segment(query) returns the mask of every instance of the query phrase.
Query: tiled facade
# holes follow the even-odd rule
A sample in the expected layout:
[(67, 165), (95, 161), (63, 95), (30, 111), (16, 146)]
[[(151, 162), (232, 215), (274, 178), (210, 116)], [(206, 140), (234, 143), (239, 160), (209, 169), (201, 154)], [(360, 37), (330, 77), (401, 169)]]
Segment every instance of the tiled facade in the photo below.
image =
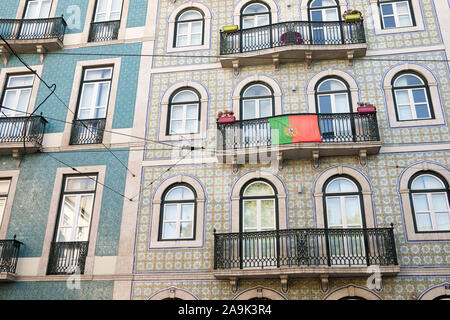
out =
[[(65, 123), (49, 120), (42, 150), (75, 167), (106, 166), (104, 184), (134, 201), (125, 199), (104, 187), (93, 258), (92, 273), (81, 277), (81, 291), (63, 286), (70, 276), (51, 276), (39, 273), (45, 247), (45, 237), (57, 169), (64, 166), (39, 153), (24, 156), (18, 169), (10, 156), (0, 157), (0, 171), (20, 170), (20, 174), (5, 238), (14, 237), (26, 244), (21, 248), (16, 283), (0, 283), (0, 298), (130, 299), (135, 300), (174, 298), (208, 300), (261, 298), (299, 300), (315, 300), (359, 297), (368, 299), (411, 300), (450, 296), (450, 232), (435, 233), (428, 238), (415, 235), (408, 228), (413, 214), (404, 200), (404, 181), (411, 172), (432, 171), (447, 179), (450, 175), (449, 123), (450, 77), (448, 58), (450, 50), (448, 14), (450, 10), (448, 1), (410, 0), (416, 23), (414, 27), (393, 31), (379, 30), (377, 0), (338, 0), (340, 10), (354, 8), (362, 12), (367, 50), (363, 58), (312, 60), (310, 65), (298, 60), (276, 66), (272, 63), (226, 68), (221, 66), (220, 33), (223, 26), (239, 24), (239, 11), (250, 1), (236, 0), (168, 1), (124, 0), (120, 39), (97, 44), (84, 42), (94, 1), (77, 1), (81, 12), (79, 29), (67, 29), (63, 52), (71, 55), (47, 54), (41, 64), (39, 54), (23, 54), (24, 59), (31, 65), (43, 65), (42, 77), (49, 83), (57, 83), (57, 94), (69, 103), (77, 66), (85, 60), (120, 59), (120, 71), (111, 130), (123, 135), (110, 140), (116, 156), (134, 173), (135, 178), (101, 145), (91, 148), (71, 148), (57, 143), (67, 129)], [(249, 278), (245, 268), (238, 272), (237, 281), (231, 276), (219, 277), (214, 265), (215, 248), (214, 235), (239, 231), (239, 186), (253, 178), (263, 176), (277, 187), (281, 229), (313, 229), (323, 227), (322, 185), (324, 177), (341, 175), (345, 171), (362, 185), (364, 199), (363, 210), (368, 226), (374, 228), (393, 228), (398, 265), (396, 271), (382, 276), (380, 289), (368, 288), (369, 267), (358, 276), (336, 275), (331, 270), (288, 276), (285, 283), (274, 267), (258, 277)], [(356, 112), (357, 101), (369, 102), (375, 104), (381, 149), (366, 157), (351, 155), (320, 156), (316, 164), (312, 158), (284, 159), (276, 168), (260, 163), (233, 164), (220, 162), (217, 157), (217, 113), (231, 109), (238, 113), (240, 88), (256, 80), (267, 84), (274, 90), (276, 115), (287, 114), (317, 113), (313, 87), (321, 78), (334, 75), (344, 78), (350, 86), (351, 112)], [(161, 195), (175, 182), (189, 184), (196, 190), (198, 199), (196, 241), (158, 241)], [(414, 121), (406, 125), (395, 119), (390, 83), (397, 70), (412, 70), (426, 77), (435, 116), (434, 122)], [(200, 93), (202, 131), (198, 137), (165, 136), (169, 98), (178, 88), (193, 87)], [(189, 8), (200, 10), (205, 15), (204, 46), (200, 49), (173, 50), (174, 22), (178, 14)], [(271, 8), (273, 22), (308, 21), (308, 0), (260, 0)], [(43, 116), (67, 120), (67, 109), (60, 107), (56, 98), (52, 97), (39, 109)], [(20, 1), (9, 0), (1, 18), (16, 17)], [(56, 16), (66, 13), (74, 3), (67, 0), (57, 0)], [(21, 62), (11, 56), (4, 68), (19, 67)], [(41, 84), (36, 101), (42, 101), (49, 91)], [(193, 146), (203, 150), (188, 152), (179, 148)], [(66, 72), (59, 72), (62, 64)]]

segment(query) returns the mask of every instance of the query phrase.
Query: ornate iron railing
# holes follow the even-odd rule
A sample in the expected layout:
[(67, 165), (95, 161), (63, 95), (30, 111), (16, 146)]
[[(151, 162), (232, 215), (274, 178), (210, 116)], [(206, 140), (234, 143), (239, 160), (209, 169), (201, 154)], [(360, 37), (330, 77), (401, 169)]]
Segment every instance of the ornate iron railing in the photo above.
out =
[[(340, 113), (332, 114), (317, 114), (319, 129), (323, 143), (334, 143), (374, 141), (379, 141), (379, 134), (376, 114)], [(249, 120), (237, 120), (232, 123), (218, 123), (217, 146), (218, 150), (224, 150), (268, 146), (272, 145), (273, 140), (272, 133), (269, 122), (269, 117)]]
[(103, 142), (103, 136), (106, 123), (106, 118), (100, 119), (92, 119), (78, 120), (74, 120), (72, 129), (71, 134), (70, 144), (74, 145), (91, 144), (99, 144)]
[(42, 145), (43, 138), (47, 121), (41, 116), (33, 116), (29, 117), (0, 117), (0, 143), (12, 143), (31, 142), (35, 142)]
[(64, 37), (67, 24), (63, 17), (57, 17), (55, 18), (27, 19), (0, 19), (0, 35), (7, 40), (30, 40), (49, 39), (56, 38), (63, 42)]
[(120, 20), (115, 21), (95, 22), (91, 24), (88, 41), (91, 42), (100, 42), (116, 40), (118, 39), (118, 37), (120, 26)]
[(289, 267), (312, 266), (362, 266), (377, 265), (382, 266), (398, 264), (392, 227), (387, 228), (343, 229), (298, 229), (218, 234), (214, 233), (214, 269), (271, 268), (285, 266)]
[(0, 240), (0, 272), (15, 273), (16, 268), (19, 255), (20, 247), (23, 243), (14, 239), (12, 240)]
[(47, 270), (47, 274), (51, 275), (64, 274), (72, 274), (76, 273), (83, 274), (84, 272), (89, 242), (85, 241), (81, 242), (52, 242), (50, 250), (50, 254), (49, 259)]
[(278, 23), (269, 25), (239, 30), (235, 32), (220, 32), (220, 54), (223, 55), (254, 51), (291, 45), (338, 45), (366, 43), (363, 21), (359, 21), (350, 23), (341, 21), (331, 22), (318, 22), (298, 21)]

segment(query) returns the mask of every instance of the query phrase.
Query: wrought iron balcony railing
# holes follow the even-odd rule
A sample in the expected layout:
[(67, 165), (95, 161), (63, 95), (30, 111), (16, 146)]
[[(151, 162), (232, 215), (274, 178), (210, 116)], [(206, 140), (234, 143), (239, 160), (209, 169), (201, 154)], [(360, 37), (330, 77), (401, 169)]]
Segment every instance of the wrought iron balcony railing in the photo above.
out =
[(47, 121), (41, 116), (34, 116), (30, 117), (0, 117), (0, 143), (13, 143), (34, 142), (40, 145), (42, 145), (43, 138)]
[(103, 142), (103, 136), (106, 123), (105, 117), (100, 119), (94, 119), (74, 120), (72, 129), (71, 134), (70, 143), (71, 145), (94, 144), (99, 144)]
[(83, 274), (84, 272), (89, 242), (84, 241), (82, 242), (52, 242), (50, 252), (49, 260), (47, 270), (47, 274), (51, 275), (66, 274), (72, 274), (76, 273)]
[[(322, 143), (341, 143), (373, 141), (379, 141), (379, 134), (376, 114), (340, 113), (332, 114), (317, 114), (320, 134), (322, 139)], [(269, 122), (269, 117), (249, 120), (238, 120), (232, 123), (218, 123), (217, 145), (218, 150), (226, 150), (268, 146), (272, 145), (272, 133)]]
[(388, 266), (398, 264), (392, 227), (387, 228), (343, 229), (299, 229), (233, 233), (219, 234), (215, 233), (214, 252), (214, 269), (276, 268), (282, 267), (347, 266), (367, 266), (371, 265)]
[(20, 247), (22, 243), (14, 239), (12, 240), (0, 240), (0, 273), (4, 272), (9, 273), (15, 273), (16, 268), (19, 255)]
[(99, 22), (91, 23), (91, 26), (88, 41), (91, 42), (100, 42), (116, 40), (118, 39), (119, 30), (121, 21), (117, 20), (118, 21), (113, 21)]
[(319, 22), (299, 21), (278, 23), (246, 29), (239, 30), (235, 32), (225, 32), (221, 31), (220, 38), (220, 54), (224, 55), (255, 51), (292, 45), (337, 45), (358, 44), (366, 42), (363, 21), (359, 21), (350, 23), (341, 21), (331, 22)]
[(7, 40), (34, 40), (51, 39), (56, 38), (63, 42), (65, 32), (67, 25), (65, 20), (61, 17), (57, 17), (55, 18), (29, 19), (0, 19), (0, 34)]

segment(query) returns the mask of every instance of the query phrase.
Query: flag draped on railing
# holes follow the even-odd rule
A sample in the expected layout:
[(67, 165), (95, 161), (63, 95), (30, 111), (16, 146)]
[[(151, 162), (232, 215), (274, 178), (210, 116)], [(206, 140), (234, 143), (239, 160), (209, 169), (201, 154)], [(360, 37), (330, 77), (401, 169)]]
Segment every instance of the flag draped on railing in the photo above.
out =
[(269, 119), (272, 138), (272, 145), (299, 143), (309, 143), (322, 142), (318, 121), (318, 115), (296, 115), (294, 116), (288, 116), (274, 117)]

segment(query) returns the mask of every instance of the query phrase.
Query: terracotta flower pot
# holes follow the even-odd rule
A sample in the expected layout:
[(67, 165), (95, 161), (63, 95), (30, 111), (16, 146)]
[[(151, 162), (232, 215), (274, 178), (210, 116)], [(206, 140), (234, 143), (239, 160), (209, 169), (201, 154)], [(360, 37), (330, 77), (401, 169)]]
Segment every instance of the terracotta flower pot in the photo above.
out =
[(376, 113), (376, 110), (375, 106), (361, 106), (357, 108), (358, 115), (359, 114), (371, 114)]
[(218, 123), (234, 123), (235, 121), (235, 117), (233, 116), (226, 116), (218, 118)]

